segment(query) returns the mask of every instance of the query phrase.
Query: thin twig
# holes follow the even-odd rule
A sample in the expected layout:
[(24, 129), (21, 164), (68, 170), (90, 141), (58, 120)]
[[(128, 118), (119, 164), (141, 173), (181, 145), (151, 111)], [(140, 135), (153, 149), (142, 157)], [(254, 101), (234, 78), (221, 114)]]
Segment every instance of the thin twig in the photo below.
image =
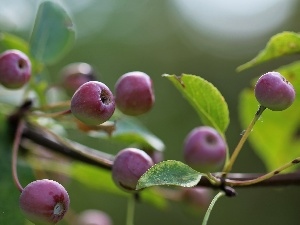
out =
[(20, 120), (15, 133), (15, 137), (13, 142), (12, 153), (12, 174), (13, 180), (16, 186), (21, 193), (23, 190), (23, 188), (19, 180), (17, 172), (17, 164), (18, 152), (21, 139), (22, 135), (22, 131), (24, 128), (24, 121)]
[(66, 139), (65, 142), (68, 141), (68, 146), (64, 143), (57, 141), (56, 137), (53, 137), (50, 133), (33, 126), (27, 124), (23, 131), (23, 138), (26, 138), (41, 146), (45, 147), (50, 150), (61, 154), (69, 157), (70, 158), (84, 162), (93, 165), (106, 169), (111, 169), (113, 162), (114, 156), (100, 151), (95, 149), (89, 148), (76, 142), (71, 141)]

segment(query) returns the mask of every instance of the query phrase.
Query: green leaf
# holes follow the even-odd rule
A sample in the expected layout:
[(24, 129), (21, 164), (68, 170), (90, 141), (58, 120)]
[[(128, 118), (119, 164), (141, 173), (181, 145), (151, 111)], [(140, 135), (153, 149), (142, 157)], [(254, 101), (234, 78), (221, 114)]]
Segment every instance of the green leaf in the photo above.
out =
[(33, 57), (37, 60), (44, 63), (49, 64), (56, 62), (60, 58), (69, 50), (73, 43), (75, 39), (75, 31), (70, 17), (62, 7), (56, 3), (48, 1), (41, 3), (38, 10), (30, 40), (30, 51)]
[(166, 74), (162, 76), (168, 78), (183, 95), (190, 103), (194, 108), (200, 117), (203, 124), (211, 126), (217, 129), (222, 135), (226, 130), (229, 123), (229, 113), (227, 104), (224, 98), (219, 91), (214, 85), (202, 78), (198, 76), (185, 74), (179, 77), (174, 75), (168, 75)]
[(163, 151), (165, 147), (164, 143), (157, 137), (146, 128), (139, 120), (135, 118), (123, 115), (120, 117), (116, 118), (116, 128), (114, 132), (113, 132), (111, 136), (107, 136), (104, 132), (90, 132), (89, 135), (98, 138), (100, 137), (109, 139), (113, 141), (116, 141), (131, 145), (135, 145), (140, 148), (144, 149), (151, 150)]
[(15, 49), (19, 50), (28, 55), (29, 51), (28, 43), (26, 41), (19, 37), (12, 34), (0, 32), (0, 52), (2, 52), (9, 49)]
[(237, 68), (237, 71), (241, 71), (257, 65), (262, 63), (282, 56), (294, 54), (300, 52), (300, 35), (299, 33), (289, 32), (283, 32), (273, 36), (269, 41), (266, 46), (255, 58), (248, 62), (242, 65)]
[[(300, 104), (300, 96), (296, 95), (295, 101), (291, 107), (283, 111), (277, 111), (265, 110), (259, 121), (255, 125), (253, 130), (249, 137), (249, 140), (255, 151), (260, 158), (264, 163), (268, 171), (271, 171), (292, 160), (296, 157), (300, 156), (300, 140), (299, 136), (300, 122), (299, 112)], [(245, 89), (242, 93), (240, 97), (239, 112), (242, 125), (246, 128), (254, 116), (254, 115), (257, 110), (259, 105), (254, 96), (254, 87)], [(300, 61), (280, 68), (277, 71), (287, 78), (293, 85), (297, 93), (300, 93)], [(291, 167), (288, 171), (294, 170), (297, 167)]]
[(156, 164), (152, 167), (144, 174), (142, 176), (139, 180), (136, 188), (137, 190), (149, 187), (161, 185), (168, 185), (186, 187), (192, 187), (196, 185), (200, 180), (202, 175), (198, 172), (191, 168), (187, 165), (179, 161), (171, 160), (167, 160)]

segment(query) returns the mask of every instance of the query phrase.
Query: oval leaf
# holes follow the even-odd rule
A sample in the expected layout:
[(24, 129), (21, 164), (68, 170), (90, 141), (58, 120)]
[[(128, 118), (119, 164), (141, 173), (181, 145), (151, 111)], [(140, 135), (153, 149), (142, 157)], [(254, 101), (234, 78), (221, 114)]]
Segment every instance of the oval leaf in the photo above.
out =
[(207, 125), (212, 126), (218, 130), (219, 132), (224, 133), (228, 126), (229, 122), (229, 113), (227, 104), (224, 98), (216, 87), (212, 84), (199, 76), (184, 74), (181, 76), (169, 75), (164, 75), (162, 76), (168, 78), (190, 103), (194, 108), (200, 117), (203, 124)]
[(280, 57), (281, 56), (288, 55), (300, 52), (300, 35), (299, 33), (289, 32), (283, 32), (273, 36), (269, 41), (266, 46), (255, 58), (248, 62), (242, 65), (237, 68), (237, 71), (241, 71), (257, 65), (263, 62)]
[(162, 185), (168, 185), (186, 187), (192, 187), (198, 184), (200, 180), (202, 175), (187, 165), (179, 161), (171, 160), (167, 160), (156, 164), (152, 167), (144, 174), (142, 176), (139, 180), (136, 188), (137, 190), (142, 189), (148, 187)]
[(53, 2), (46, 1), (41, 4), (38, 10), (30, 40), (30, 51), (32, 56), (37, 60), (44, 63), (48, 64), (53, 63), (65, 54), (67, 50), (69, 50), (75, 39), (75, 31), (71, 20), (69, 16), (63, 8), (57, 4)]

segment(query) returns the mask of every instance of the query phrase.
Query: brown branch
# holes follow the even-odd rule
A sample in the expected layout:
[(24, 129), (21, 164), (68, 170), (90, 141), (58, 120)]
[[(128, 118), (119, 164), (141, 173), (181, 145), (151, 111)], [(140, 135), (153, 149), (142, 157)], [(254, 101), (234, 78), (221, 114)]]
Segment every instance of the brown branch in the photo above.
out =
[[(90, 148), (73, 141), (68, 141), (68, 145), (61, 143), (58, 141), (48, 133), (42, 130), (31, 125), (27, 125), (23, 132), (22, 138), (25, 138), (54, 152), (59, 153), (73, 159), (92, 165), (109, 170), (111, 170), (113, 164), (114, 156), (100, 151), (95, 149)], [(261, 182), (247, 186), (238, 186), (232, 185), (236, 188), (247, 187), (272, 187), (292, 185), (300, 185), (300, 172), (294, 172), (296, 173), (279, 174)], [(226, 181), (225, 179), (225, 184), (228, 185), (227, 179), (229, 180), (240, 181), (251, 180), (263, 175), (264, 174), (252, 173), (251, 174), (245, 173), (228, 173)], [(211, 182), (205, 177), (203, 177), (199, 183), (198, 186), (208, 187), (213, 188), (220, 188), (210, 183)], [(221, 178), (221, 174), (215, 173), (217, 174), (213, 174), (216, 178)]]
[[(271, 187), (288, 186), (292, 185), (296, 186), (300, 185), (300, 172), (292, 172), (294, 173), (279, 174), (272, 177), (266, 180), (254, 184), (243, 186), (238, 186), (233, 185), (234, 188), (241, 188), (262, 187)], [(252, 180), (264, 175), (263, 173), (230, 173), (226, 176), (228, 180), (241, 181)], [(210, 182), (206, 177), (203, 177), (199, 183), (198, 185), (200, 186), (209, 187), (213, 187), (213, 186)], [(217, 174), (212, 174), (218, 178), (222, 177)], [(227, 180), (225, 180), (225, 184), (229, 185), (228, 184)]]
[(64, 143), (61, 143), (54, 138), (51, 134), (41, 129), (35, 127), (31, 125), (27, 124), (23, 131), (22, 138), (26, 138), (39, 145), (44, 147), (53, 152), (59, 153), (72, 159), (76, 160), (106, 169), (110, 170), (112, 166), (113, 162), (114, 156), (88, 147), (72, 141), (66, 140), (68, 144)]

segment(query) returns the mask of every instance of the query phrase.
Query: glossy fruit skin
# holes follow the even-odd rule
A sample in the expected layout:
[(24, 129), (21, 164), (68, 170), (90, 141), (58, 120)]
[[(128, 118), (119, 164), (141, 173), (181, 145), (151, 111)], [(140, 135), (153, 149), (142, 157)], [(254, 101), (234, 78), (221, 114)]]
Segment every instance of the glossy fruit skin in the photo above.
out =
[(29, 80), (31, 76), (31, 63), (27, 55), (20, 51), (19, 50), (11, 49), (12, 50), (7, 50), (3, 52), (0, 56), (0, 83), (5, 87), (9, 89), (18, 89), (25, 85)]
[(99, 210), (93, 209), (88, 209), (90, 210), (86, 210), (80, 213), (76, 219), (76, 225), (111, 225), (113, 224), (111, 218), (104, 212)]
[(283, 77), (280, 73), (276, 72), (268, 72), (260, 77), (257, 82), (254, 89), (256, 98), (259, 103), (263, 106), (273, 111), (281, 111), (286, 109), (291, 106), (294, 101), (295, 97), (295, 91), (292, 84)]
[(55, 224), (63, 218), (69, 207), (70, 202), (68, 194), (64, 187), (57, 182), (52, 180), (44, 179), (42, 180), (37, 180), (27, 185), (23, 190), (20, 196), (19, 202), (20, 208), (25, 217), (32, 222), (38, 225), (51, 225)]
[(139, 179), (148, 169), (154, 165), (154, 164), (150, 156), (142, 150), (134, 148), (125, 148), (118, 153), (115, 158), (112, 168), (112, 177), (117, 186), (126, 191), (135, 191), (137, 183)]
[(72, 63), (67, 65), (61, 70), (62, 80), (62, 86), (67, 93), (68, 95), (72, 96), (79, 87), (83, 84), (89, 81), (95, 81), (97, 80), (95, 71), (91, 65), (83, 62), (75, 62), (77, 63)]
[(185, 162), (190, 166), (196, 170), (200, 172), (213, 172), (221, 168), (225, 161), (227, 149), (227, 144), (218, 132), (214, 128), (207, 126), (201, 126), (193, 129), (187, 136), (184, 142), (184, 149), (183, 153)]
[(115, 103), (113, 94), (110, 90), (104, 83), (96, 81), (89, 81), (80, 86), (74, 94), (71, 100), (71, 111), (74, 116), (82, 122), (88, 125), (93, 125), (95, 126), (101, 124), (110, 119), (114, 112), (115, 108)]
[(152, 107), (154, 103), (155, 99), (152, 81), (150, 77), (145, 73), (137, 71), (133, 71), (135, 72), (130, 72), (123, 75), (118, 79), (115, 85), (115, 97), (117, 106), (120, 111), (127, 115), (134, 116), (140, 115), (145, 113), (149, 111)]

